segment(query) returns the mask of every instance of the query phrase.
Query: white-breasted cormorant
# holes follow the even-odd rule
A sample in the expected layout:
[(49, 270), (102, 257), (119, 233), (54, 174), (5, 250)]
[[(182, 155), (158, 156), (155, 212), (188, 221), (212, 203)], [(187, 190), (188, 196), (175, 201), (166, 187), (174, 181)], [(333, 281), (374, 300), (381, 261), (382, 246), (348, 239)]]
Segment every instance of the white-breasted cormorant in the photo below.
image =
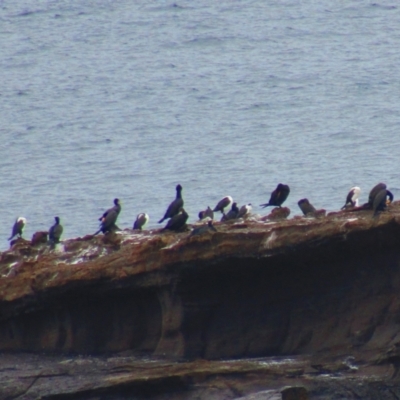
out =
[(345, 205), (341, 208), (342, 210), (348, 207), (354, 207), (358, 206), (358, 199), (361, 192), (361, 188), (356, 186), (351, 188), (347, 195)]
[(218, 203), (213, 210), (214, 212), (218, 212), (219, 210), (223, 215), (224, 213), (224, 209), (230, 205), (233, 201), (232, 197), (230, 196), (226, 196), (218, 202)]
[(249, 215), (252, 209), (252, 205), (250, 202), (249, 204), (243, 205), (239, 210), (239, 212), (237, 218), (243, 218)]
[(23, 230), (27, 222), (26, 218), (22, 217), (17, 217), (12, 229), (12, 233), (10, 237), (9, 239), (8, 237), (9, 242), (11, 240), (17, 235), (20, 237), (22, 237)]
[(144, 213), (139, 213), (141, 214), (138, 214), (133, 226), (133, 229), (142, 230), (142, 227), (148, 223), (149, 219), (149, 218), (148, 214)]

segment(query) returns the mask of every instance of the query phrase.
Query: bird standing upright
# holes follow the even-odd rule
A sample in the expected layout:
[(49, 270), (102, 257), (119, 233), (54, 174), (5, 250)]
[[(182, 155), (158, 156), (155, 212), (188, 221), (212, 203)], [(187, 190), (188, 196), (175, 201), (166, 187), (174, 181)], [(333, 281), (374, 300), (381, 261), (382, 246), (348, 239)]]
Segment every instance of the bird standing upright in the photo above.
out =
[(22, 217), (17, 217), (12, 229), (12, 233), (8, 241), (10, 241), (17, 235), (20, 237), (22, 237), (23, 230), (27, 222), (26, 218)]
[(271, 194), (270, 199), (268, 203), (262, 204), (260, 205), (261, 207), (276, 206), (280, 207), (287, 198), (290, 192), (290, 190), (289, 186), (281, 183), (279, 183), (276, 188)]
[(49, 241), (54, 248), (54, 245), (60, 242), (60, 239), (63, 232), (63, 227), (60, 223), (60, 218), (58, 216), (54, 217), (55, 221), (54, 225), (50, 227), (49, 232)]
[(148, 223), (149, 219), (149, 218), (148, 214), (144, 213), (139, 213), (141, 214), (138, 214), (133, 226), (133, 229), (138, 230), (142, 230), (142, 227)]
[(104, 234), (108, 232), (114, 231), (118, 229), (116, 225), (116, 222), (119, 214), (121, 210), (121, 205), (119, 199), (114, 199), (114, 206), (106, 211), (99, 219), (101, 221), (100, 224), (100, 229), (93, 235), (96, 235), (101, 232)]
[(174, 201), (170, 203), (165, 213), (163, 218), (158, 221), (158, 223), (162, 223), (165, 220), (173, 217), (179, 213), (184, 204), (184, 202), (182, 196), (182, 187), (179, 183), (176, 187), (176, 197)]
[(181, 208), (178, 213), (171, 218), (170, 219), (167, 223), (167, 225), (162, 229), (164, 230), (180, 231), (186, 224), (187, 218), (188, 220), (188, 215), (186, 211), (182, 208)]

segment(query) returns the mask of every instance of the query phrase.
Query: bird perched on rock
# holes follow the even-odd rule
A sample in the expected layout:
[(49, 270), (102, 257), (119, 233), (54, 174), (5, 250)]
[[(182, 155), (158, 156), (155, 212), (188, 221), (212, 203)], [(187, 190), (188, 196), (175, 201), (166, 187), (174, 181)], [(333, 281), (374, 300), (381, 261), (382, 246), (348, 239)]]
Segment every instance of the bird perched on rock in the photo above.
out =
[(98, 219), (102, 222), (100, 222), (100, 229), (93, 235), (96, 235), (101, 232), (104, 234), (108, 232), (114, 231), (118, 229), (117, 225), (116, 227), (116, 222), (119, 214), (121, 210), (121, 206), (119, 200), (120, 199), (114, 199), (114, 206), (106, 211), (103, 215), (103, 216)]
[(314, 213), (316, 211), (315, 207), (311, 205), (311, 204), (307, 198), (305, 198), (298, 201), (298, 205), (305, 216), (310, 213)]
[(182, 187), (179, 183), (176, 187), (176, 197), (174, 201), (170, 203), (170, 204), (167, 209), (164, 216), (161, 220), (158, 221), (158, 223), (162, 223), (165, 220), (173, 217), (179, 213), (184, 204), (184, 202), (182, 198)]
[(133, 229), (138, 230), (142, 230), (142, 227), (148, 223), (149, 219), (149, 218), (148, 214), (144, 213), (139, 213), (141, 214), (138, 214), (133, 226)]
[(60, 218), (58, 216), (54, 217), (55, 221), (54, 225), (50, 227), (49, 232), (49, 241), (53, 246), (61, 241), (60, 240), (60, 239), (63, 232), (63, 227), (60, 223)]
[(101, 221), (105, 218), (106, 218), (109, 212), (115, 211), (117, 215), (118, 216), (121, 210), (121, 205), (119, 199), (115, 198), (117, 199), (114, 199), (114, 206), (106, 211), (99, 219), (99, 221)]
[(384, 211), (386, 208), (388, 203), (389, 205), (393, 200), (394, 196), (393, 195), (390, 191), (386, 189), (382, 189), (377, 193), (376, 194), (373, 199), (373, 205), (372, 207), (374, 212), (373, 216), (376, 217), (379, 211)]
[(239, 213), (239, 209), (236, 202), (234, 202), (231, 207), (231, 210), (226, 214), (224, 214), (221, 220), (222, 221), (232, 220), (237, 218)]
[(27, 222), (26, 218), (22, 217), (17, 217), (17, 218), (13, 226), (11, 236), (7, 239), (10, 241), (17, 235), (20, 237), (22, 237), (23, 230)]
[(374, 209), (373, 207), (376, 196), (382, 191), (385, 190), (389, 193), (388, 194), (390, 201), (390, 203), (393, 199), (393, 194), (389, 191), (387, 189), (387, 188), (386, 184), (382, 183), (378, 183), (378, 184), (374, 186), (371, 190), (369, 194), (368, 203), (364, 204), (364, 207), (372, 209)]
[(247, 217), (250, 213), (252, 209), (252, 204), (250, 203), (245, 205), (244, 205), (240, 208), (238, 213), (237, 218), (243, 218)]
[(163, 229), (164, 230), (180, 231), (186, 224), (186, 222), (188, 219), (188, 215), (186, 211), (182, 208), (181, 208), (178, 213), (171, 218), (170, 219), (167, 224)]
[(259, 206), (263, 207), (272, 206), (276, 206), (280, 207), (287, 198), (290, 192), (290, 190), (289, 186), (281, 183), (279, 183), (276, 188), (271, 194), (270, 199), (268, 203), (262, 204)]
[(212, 209), (208, 206), (206, 210), (202, 211), (199, 212), (198, 217), (199, 215), (199, 220), (202, 220), (208, 217), (209, 219), (210, 217), (212, 221), (214, 217), (214, 213)]
[(213, 210), (214, 212), (218, 212), (219, 210), (223, 215), (224, 213), (224, 209), (230, 205), (233, 201), (232, 197), (230, 196), (226, 196), (218, 202), (218, 203)]
[(341, 208), (342, 210), (349, 207), (354, 207), (358, 206), (358, 199), (361, 192), (361, 188), (356, 186), (351, 188), (347, 195), (345, 205)]
[(197, 227), (191, 231), (190, 236), (200, 235), (210, 231), (215, 231), (216, 233), (217, 229), (214, 226), (212, 220), (209, 220), (208, 223), (201, 226)]

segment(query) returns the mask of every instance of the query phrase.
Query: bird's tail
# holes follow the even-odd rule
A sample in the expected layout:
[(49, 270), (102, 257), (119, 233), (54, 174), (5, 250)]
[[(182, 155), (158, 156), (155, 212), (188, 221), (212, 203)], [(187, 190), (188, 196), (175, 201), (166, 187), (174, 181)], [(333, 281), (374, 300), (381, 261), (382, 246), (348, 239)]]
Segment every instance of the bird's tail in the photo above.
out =
[(263, 204), (259, 205), (264, 208), (265, 208), (271, 204), (268, 203)]
[(7, 239), (8, 241), (13, 240), (11, 239), (15, 236), (11, 236), (11, 237)]
[(166, 218), (162, 218), (162, 219), (158, 221), (158, 223), (162, 223), (165, 219)]

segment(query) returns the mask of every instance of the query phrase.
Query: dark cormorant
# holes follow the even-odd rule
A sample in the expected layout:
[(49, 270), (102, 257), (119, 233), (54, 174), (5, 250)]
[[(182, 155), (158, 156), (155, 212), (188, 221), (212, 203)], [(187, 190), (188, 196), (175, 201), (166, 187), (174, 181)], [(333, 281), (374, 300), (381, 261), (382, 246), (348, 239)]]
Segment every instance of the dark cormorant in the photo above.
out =
[(305, 216), (310, 213), (312, 213), (316, 211), (316, 210), (311, 204), (307, 198), (305, 198), (298, 201), (298, 205)]
[(181, 208), (178, 213), (171, 218), (163, 229), (164, 230), (180, 231), (186, 224), (186, 222), (188, 219), (188, 215), (186, 211), (182, 208)]
[(173, 217), (178, 214), (180, 210), (183, 206), (184, 202), (182, 198), (182, 187), (179, 183), (176, 187), (176, 196), (175, 200), (171, 203), (165, 213), (164, 217), (160, 220), (159, 219), (158, 223), (162, 223), (165, 220)]
[(142, 227), (149, 222), (149, 218), (148, 214), (144, 213), (139, 213), (141, 214), (138, 214), (133, 226), (133, 229), (142, 230)]
[(373, 216), (375, 217), (378, 213), (380, 211), (384, 211), (386, 208), (388, 203), (387, 202), (387, 197), (389, 197), (389, 205), (393, 200), (394, 196), (393, 195), (390, 191), (386, 189), (382, 189), (374, 196), (373, 200), (373, 204), (372, 209), (373, 207), (374, 212)]
[(119, 199), (114, 199), (114, 206), (106, 211), (99, 219), (101, 221), (100, 225), (100, 229), (93, 235), (96, 235), (101, 232), (104, 234), (108, 232), (114, 231), (118, 229), (116, 225), (115, 225), (119, 214), (121, 210), (121, 206), (119, 202)]
[(232, 220), (237, 218), (239, 213), (239, 209), (236, 202), (235, 201), (232, 205), (231, 210), (226, 214), (224, 214), (221, 220), (223, 221)]
[(218, 202), (218, 203), (213, 210), (214, 212), (218, 212), (219, 211), (223, 214), (224, 214), (224, 210), (227, 206), (233, 202), (233, 200), (231, 196), (226, 196)]
[(99, 219), (99, 221), (101, 221), (105, 218), (106, 218), (109, 212), (114, 211), (117, 213), (117, 217), (118, 216), (121, 210), (121, 206), (119, 200), (120, 199), (116, 199), (118, 198), (114, 199), (114, 206), (106, 211)]
[(60, 223), (60, 218), (58, 216), (54, 217), (55, 221), (54, 225), (50, 227), (49, 232), (49, 240), (52, 244), (56, 244), (60, 242), (60, 239), (63, 232), (63, 227)]
[(290, 192), (290, 189), (288, 185), (283, 184), (279, 183), (276, 188), (271, 194), (270, 201), (267, 203), (259, 205), (262, 207), (272, 206), (276, 206), (280, 207), (287, 198)]
[(361, 189), (358, 187), (352, 187), (347, 195), (345, 205), (341, 208), (342, 210), (350, 206), (353, 207), (358, 206), (358, 198), (361, 192)]
[(15, 222), (12, 229), (12, 233), (10, 237), (9, 239), (8, 237), (9, 242), (11, 240), (17, 235), (20, 237), (22, 237), (23, 230), (27, 221), (24, 217), (18, 217)]
[(377, 185), (372, 188), (369, 194), (368, 203), (365, 205), (363, 206), (368, 206), (368, 208), (373, 209), (373, 206), (375, 198), (379, 192), (380, 193), (382, 190), (386, 190), (387, 188), (386, 184), (382, 183), (378, 183)]

